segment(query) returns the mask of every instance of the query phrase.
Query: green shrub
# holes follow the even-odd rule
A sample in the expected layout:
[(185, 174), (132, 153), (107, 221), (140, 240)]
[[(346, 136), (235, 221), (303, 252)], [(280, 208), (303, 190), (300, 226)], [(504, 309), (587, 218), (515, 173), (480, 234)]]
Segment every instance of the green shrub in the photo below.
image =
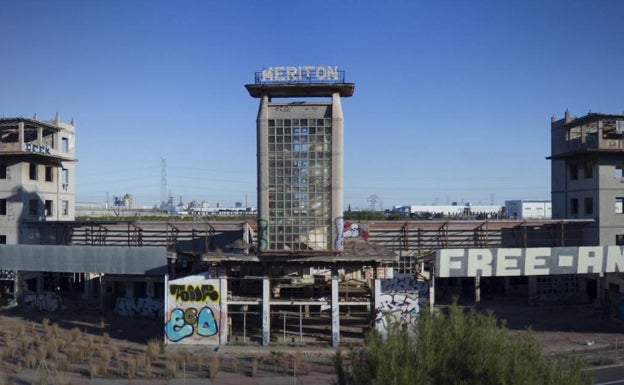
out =
[[(363, 349), (351, 352), (352, 369), (349, 374), (337, 371), (339, 384), (378, 385), (384, 384), (437, 385), (499, 384), (516, 385), (533, 384), (552, 385), (556, 384), (579, 385), (586, 383), (581, 364), (577, 361), (555, 362), (542, 357), (541, 348), (530, 331), (513, 338), (505, 326), (499, 326), (496, 318), (491, 314), (481, 314), (472, 310), (467, 312), (453, 304), (446, 315), (432, 315), (425, 309), (419, 315), (416, 334), (401, 327), (391, 325), (384, 335), (373, 331), (366, 336), (366, 345)], [(335, 366), (343, 360), (337, 351)]]

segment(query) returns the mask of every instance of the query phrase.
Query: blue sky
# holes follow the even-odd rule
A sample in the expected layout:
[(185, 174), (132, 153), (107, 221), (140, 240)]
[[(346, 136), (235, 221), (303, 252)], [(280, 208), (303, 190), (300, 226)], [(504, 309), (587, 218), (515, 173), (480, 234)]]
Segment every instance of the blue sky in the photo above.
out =
[(256, 206), (256, 172), (255, 121), (259, 101), (250, 97), (244, 87), (262, 67), (289, 65), (333, 65), (346, 72), (346, 80), (356, 84), (354, 97), (342, 100), (345, 117), (345, 206), (366, 209), (373, 194), (385, 209), (397, 205), (461, 202), (498, 204), (507, 199), (550, 199), (550, 116), (562, 117), (566, 108), (576, 117), (591, 112), (624, 113), (624, 2), (619, 0), (519, 1), (326, 1), (161, 1), (5, 0), (0, 3), (0, 40), (3, 54), (0, 63), (0, 112), (4, 117), (20, 116), (52, 119), (57, 111), (63, 121), (77, 121), (77, 202), (105, 203), (108, 196), (132, 194), (137, 205), (153, 206), (161, 197), (161, 158), (166, 158), (167, 191), (177, 199), (207, 201), (212, 205), (231, 206), (237, 201)]

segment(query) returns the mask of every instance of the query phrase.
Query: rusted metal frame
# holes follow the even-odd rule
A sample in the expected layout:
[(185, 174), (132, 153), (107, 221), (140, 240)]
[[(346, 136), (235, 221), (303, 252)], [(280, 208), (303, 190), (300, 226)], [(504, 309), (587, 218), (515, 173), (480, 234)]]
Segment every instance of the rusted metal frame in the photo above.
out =
[(102, 246), (106, 245), (106, 235), (108, 231), (106, 227), (99, 225), (91, 225), (91, 227), (86, 229), (85, 234), (85, 244), (93, 246), (96, 245)]
[(167, 228), (166, 233), (166, 247), (168, 251), (175, 251), (176, 247), (178, 234), (180, 230), (174, 225), (172, 223), (168, 222), (166, 224)]
[(527, 230), (526, 221), (523, 221), (513, 228), (513, 233), (515, 242), (517, 247), (527, 247)]
[(216, 230), (211, 224), (207, 223), (206, 224), (208, 227), (206, 231), (205, 244), (205, 250), (208, 251), (213, 249), (213, 242), (216, 232)]
[[(130, 222), (128, 224), (128, 246), (143, 246), (143, 229), (139, 226), (134, 223)], [(131, 233), (130, 227), (132, 227), (132, 231)]]
[[(487, 233), (485, 237), (483, 236), (483, 228), (486, 224), (486, 222), (485, 222), (476, 226), (473, 231), (473, 238), (474, 246), (478, 247), (479, 248), (484, 247), (484, 245), (483, 238), (487, 237)], [(487, 245), (487, 239), (485, 241), (485, 245)]]
[(448, 246), (448, 239), (449, 231), (448, 226), (449, 222), (447, 221), (442, 224), (437, 230), (438, 234), (437, 235), (437, 239), (438, 245), (441, 248)]
[(399, 238), (400, 242), (400, 246), (402, 250), (409, 251), (409, 222), (405, 222), (402, 226), (400, 230), (400, 236)]
[(70, 239), (69, 238), (67, 234), (68, 232), (68, 228), (69, 226), (65, 224), (60, 224), (62, 225), (55, 224), (54, 227), (55, 228), (56, 242), (57, 245), (64, 245), (69, 244)]

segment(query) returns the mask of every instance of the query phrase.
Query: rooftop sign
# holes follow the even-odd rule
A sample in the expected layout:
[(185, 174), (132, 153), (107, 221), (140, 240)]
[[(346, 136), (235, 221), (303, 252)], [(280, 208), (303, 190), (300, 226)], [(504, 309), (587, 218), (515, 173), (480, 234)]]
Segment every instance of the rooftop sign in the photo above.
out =
[(344, 71), (339, 71), (337, 66), (277, 66), (266, 68), (256, 74), (256, 83), (264, 84), (285, 83), (340, 83), (344, 82)]

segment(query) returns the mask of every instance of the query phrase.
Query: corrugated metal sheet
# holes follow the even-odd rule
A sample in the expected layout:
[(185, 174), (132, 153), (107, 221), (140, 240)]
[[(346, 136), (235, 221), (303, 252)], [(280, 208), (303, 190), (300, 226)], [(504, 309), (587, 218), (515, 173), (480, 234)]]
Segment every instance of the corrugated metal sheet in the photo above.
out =
[(27, 271), (69, 272), (87, 272), (113, 274), (164, 275), (166, 271), (166, 247), (133, 247), (111, 246), (102, 247), (96, 246), (61, 246), (39, 245), (0, 245), (0, 269)]

